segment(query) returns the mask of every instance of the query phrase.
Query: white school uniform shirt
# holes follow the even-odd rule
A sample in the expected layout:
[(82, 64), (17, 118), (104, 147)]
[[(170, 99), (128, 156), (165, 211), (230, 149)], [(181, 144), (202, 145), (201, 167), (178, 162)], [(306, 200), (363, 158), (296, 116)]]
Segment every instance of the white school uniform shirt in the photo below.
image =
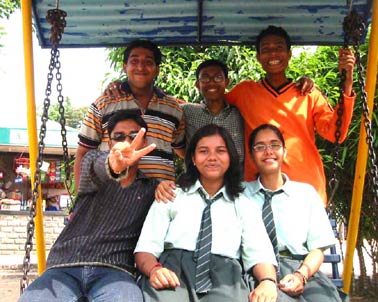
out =
[[(257, 263), (269, 263), (277, 265), (271, 242), (266, 232), (258, 207), (241, 193), (233, 202), (229, 197), (223, 186), (213, 197), (222, 192), (223, 196), (211, 204), (212, 232), (212, 242), (211, 253), (235, 259), (242, 258), (244, 267), (247, 271)], [(165, 249), (182, 249), (195, 252), (198, 234), (200, 229), (202, 214), (206, 204), (199, 194), (198, 189), (202, 186), (198, 180), (186, 193), (180, 188), (176, 189), (175, 201), (166, 203), (155, 201), (151, 207), (144, 223), (140, 237), (134, 252), (145, 252), (150, 253), (159, 258)]]
[[(284, 173), (285, 184), (277, 190), (283, 189), (283, 193), (274, 195), (272, 199), (272, 208), (276, 229), (279, 251), (287, 249), (293, 254), (298, 255), (306, 255), (310, 251), (318, 248), (327, 249), (335, 244), (335, 237), (322, 201), (320, 196), (310, 184), (292, 181)], [(245, 195), (258, 206), (261, 214), (264, 201), (264, 197), (259, 189), (269, 190), (263, 187), (259, 179), (246, 184)]]

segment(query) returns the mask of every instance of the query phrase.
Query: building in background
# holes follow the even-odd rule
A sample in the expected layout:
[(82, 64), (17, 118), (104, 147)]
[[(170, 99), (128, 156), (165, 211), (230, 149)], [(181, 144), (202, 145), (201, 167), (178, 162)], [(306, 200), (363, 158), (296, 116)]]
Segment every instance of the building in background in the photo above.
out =
[[(29, 158), (29, 146), (27, 126), (27, 121), (24, 119), (15, 119), (4, 125), (0, 120), (0, 198), (1, 210), (27, 210), (29, 200), (30, 204), (31, 194), (30, 165), (36, 163), (30, 163)], [(47, 129), (45, 139), (45, 148), (43, 154), (43, 161), (41, 177), (42, 193), (43, 200), (55, 198), (59, 207), (59, 210), (67, 207), (68, 198), (67, 191), (65, 187), (65, 164), (63, 160), (63, 155), (61, 131), (61, 124), (49, 120), (47, 123)], [(66, 126), (67, 135), (66, 133), (69, 155), (72, 156), (75, 154), (78, 140), (78, 130)], [(38, 121), (38, 134), (40, 121)]]

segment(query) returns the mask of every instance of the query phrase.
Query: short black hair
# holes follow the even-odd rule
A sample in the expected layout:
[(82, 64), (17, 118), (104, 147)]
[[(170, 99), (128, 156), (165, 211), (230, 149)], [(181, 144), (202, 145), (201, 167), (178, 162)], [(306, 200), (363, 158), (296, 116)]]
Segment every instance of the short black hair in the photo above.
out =
[(136, 48), (142, 48), (147, 49), (153, 52), (155, 64), (158, 66), (161, 64), (162, 60), (162, 54), (160, 50), (157, 45), (150, 41), (146, 40), (134, 40), (129, 43), (126, 48), (124, 52), (123, 63), (127, 63), (129, 57), (132, 50)]
[(226, 79), (228, 78), (228, 70), (227, 65), (223, 62), (219, 60), (213, 59), (208, 59), (210, 60), (206, 60), (199, 64), (199, 65), (196, 70), (196, 77), (197, 81), (199, 79), (199, 75), (201, 70), (210, 66), (216, 66), (220, 67)]
[(291, 41), (290, 37), (286, 31), (281, 27), (273, 26), (274, 25), (269, 25), (268, 27), (260, 32), (256, 39), (255, 45), (257, 53), (260, 53), (260, 45), (261, 41), (264, 37), (272, 35), (277, 36), (284, 38), (287, 46), (287, 50), (289, 51), (291, 47)]
[(147, 133), (148, 127), (142, 116), (141, 111), (137, 109), (133, 110), (129, 110), (125, 109), (127, 110), (119, 110), (114, 113), (110, 118), (107, 125), (108, 134), (110, 135), (113, 131), (116, 125), (120, 122), (127, 120), (132, 120), (136, 122), (141, 128), (145, 128)]
[(227, 193), (232, 200), (233, 200), (243, 191), (241, 169), (237, 151), (231, 136), (226, 129), (214, 124), (209, 124), (202, 127), (196, 131), (192, 138), (186, 151), (185, 160), (186, 172), (181, 175), (178, 180), (178, 183), (183, 190), (186, 191), (196, 182), (200, 175), (198, 170), (192, 160), (198, 143), (202, 138), (218, 134), (222, 137), (225, 142), (230, 159), (230, 164), (224, 176), (224, 184)]
[(264, 130), (268, 129), (273, 131), (277, 136), (281, 142), (284, 148), (285, 146), (285, 141), (282, 132), (276, 126), (269, 124), (261, 124), (261, 125), (254, 129), (251, 134), (250, 134), (248, 143), (249, 153), (252, 154), (253, 147), (255, 143), (257, 134), (261, 131)]

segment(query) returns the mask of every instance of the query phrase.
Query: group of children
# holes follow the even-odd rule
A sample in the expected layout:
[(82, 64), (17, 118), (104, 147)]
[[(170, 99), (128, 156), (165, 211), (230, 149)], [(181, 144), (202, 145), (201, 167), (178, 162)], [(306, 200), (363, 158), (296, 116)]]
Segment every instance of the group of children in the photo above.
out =
[[(227, 66), (218, 60), (208, 60), (197, 66), (196, 85), (204, 99), (202, 104), (180, 104), (153, 85), (161, 58), (157, 47), (146, 41), (133, 43), (125, 52), (124, 67), (129, 79), (120, 85), (113, 83), (115, 96), (104, 95), (92, 104), (83, 124), (75, 166), (75, 172), (79, 185), (77, 205), (72, 218), (50, 252), (47, 271), (28, 288), (19, 301), (41, 301), (41, 296), (51, 301), (82, 301), (83, 297), (91, 301), (217, 301), (280, 301), (341, 301), (338, 290), (319, 269), (324, 257), (323, 251), (334, 244), (334, 236), (325, 210), (326, 198), (323, 166), (315, 144), (315, 130), (327, 139), (333, 139), (337, 115), (317, 88), (305, 92), (308, 81), (299, 88), (284, 74), (291, 56), (289, 35), (281, 28), (270, 26), (259, 34), (256, 43), (257, 57), (267, 74), (260, 82), (243, 81), (225, 94), (229, 82)], [(350, 50), (341, 50), (339, 66), (346, 71), (344, 94), (345, 106), (340, 140), (345, 139), (353, 111), (354, 95), (352, 90), (354, 57)], [(172, 147), (185, 159), (185, 171), (175, 183), (171, 177), (173, 164)], [(95, 150), (102, 142), (109, 145), (110, 152)], [(134, 278), (137, 270), (141, 274), (137, 284)], [(253, 282), (247, 283), (245, 276), (251, 276)]]

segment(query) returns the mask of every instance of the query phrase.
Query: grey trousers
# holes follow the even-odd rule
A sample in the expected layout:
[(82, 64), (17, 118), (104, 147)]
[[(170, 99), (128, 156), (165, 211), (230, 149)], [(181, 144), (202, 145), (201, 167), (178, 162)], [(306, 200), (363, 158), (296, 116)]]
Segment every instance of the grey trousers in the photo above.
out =
[(173, 289), (169, 289), (157, 290), (150, 286), (148, 278), (143, 276), (139, 282), (142, 290), (145, 302), (222, 302), (247, 302), (249, 291), (242, 277), (242, 269), (238, 260), (215, 255), (211, 255), (210, 271), (213, 287), (208, 293), (197, 295), (195, 291), (195, 262), (193, 259), (193, 252), (177, 249), (164, 251), (159, 260), (163, 266), (175, 272), (180, 280), (180, 287)]
[[(347, 301), (347, 295), (336, 287), (328, 277), (322, 272), (318, 272), (311, 277), (308, 281), (305, 287), (304, 294), (292, 297), (280, 290), (278, 292), (278, 297), (277, 302), (336, 302)], [(280, 276), (284, 276), (291, 273), (300, 267), (302, 261), (293, 259), (289, 257), (280, 257)], [(250, 289), (251, 290), (256, 286), (255, 281), (250, 275), (245, 275), (245, 279), (246, 279)]]

